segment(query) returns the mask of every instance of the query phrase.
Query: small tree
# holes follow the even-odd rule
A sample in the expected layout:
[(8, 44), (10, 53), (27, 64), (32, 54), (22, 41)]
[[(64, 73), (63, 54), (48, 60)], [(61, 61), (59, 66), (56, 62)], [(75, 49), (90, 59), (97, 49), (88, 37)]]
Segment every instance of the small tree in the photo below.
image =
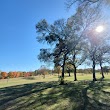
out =
[(110, 61), (110, 53), (109, 55), (110, 51), (110, 45), (109, 45), (104, 41), (103, 45), (102, 43), (98, 50), (97, 55), (97, 62), (99, 63), (101, 71), (102, 77), (103, 78), (104, 78), (104, 74), (103, 71), (104, 73), (103, 63), (109, 63)]
[(58, 78), (60, 76), (61, 72), (61, 66), (56, 66), (58, 67), (54, 67), (54, 70), (57, 74), (58, 72)]
[(39, 73), (43, 75), (43, 79), (44, 78), (46, 77), (44, 76), (48, 74), (48, 72), (45, 66), (43, 64), (38, 71), (39, 71)]
[(6, 77), (9, 75), (5, 72), (1, 72), (1, 75), (2, 79), (8, 78)]
[(14, 73), (13, 72), (9, 72), (8, 75), (9, 78), (14, 78)]
[(65, 66), (66, 71), (69, 75), (70, 78), (70, 73), (73, 72), (74, 68), (73, 70), (73, 65), (71, 63), (67, 62)]
[(108, 73), (110, 68), (108, 67), (110, 66), (104, 66), (103, 69), (103, 73), (104, 71), (107, 75)]

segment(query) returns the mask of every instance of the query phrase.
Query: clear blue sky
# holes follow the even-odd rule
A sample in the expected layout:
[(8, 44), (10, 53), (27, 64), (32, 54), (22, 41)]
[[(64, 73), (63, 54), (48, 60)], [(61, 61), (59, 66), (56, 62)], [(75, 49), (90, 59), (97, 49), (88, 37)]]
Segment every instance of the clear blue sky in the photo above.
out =
[(36, 36), (37, 36), (35, 28), (36, 23), (40, 20), (44, 18), (49, 22), (51, 23), (55, 20), (62, 18), (67, 18), (71, 15), (73, 14), (73, 10), (68, 11), (67, 12), (64, 4), (65, 0), (0, 0), (0, 70), (5, 71), (29, 71), (37, 69), (43, 64), (39, 60), (38, 62), (37, 56), (39, 53), (39, 49), (45, 46), (46, 45), (40, 44), (36, 41)]

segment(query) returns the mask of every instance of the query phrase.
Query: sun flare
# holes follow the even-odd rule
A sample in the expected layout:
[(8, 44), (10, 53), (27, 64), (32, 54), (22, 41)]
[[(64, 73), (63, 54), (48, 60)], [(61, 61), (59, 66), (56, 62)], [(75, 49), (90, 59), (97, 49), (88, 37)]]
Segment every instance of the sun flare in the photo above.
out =
[(104, 30), (103, 26), (99, 26), (96, 28), (96, 32), (100, 32), (99, 33), (103, 31)]

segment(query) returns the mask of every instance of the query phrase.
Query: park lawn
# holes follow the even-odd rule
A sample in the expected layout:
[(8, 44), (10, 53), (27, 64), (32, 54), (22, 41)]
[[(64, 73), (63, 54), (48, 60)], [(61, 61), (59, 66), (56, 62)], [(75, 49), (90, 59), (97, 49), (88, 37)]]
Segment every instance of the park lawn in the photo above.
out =
[[(57, 74), (55, 75), (46, 75), (44, 79), (42, 75), (40, 76), (36, 76), (28, 78), (22, 78), (24, 77), (16, 78), (4, 79), (0, 80), (0, 88), (2, 88), (12, 86), (18, 85), (27, 84), (38, 82), (45, 82), (54, 81), (58, 81), (58, 75)], [(81, 73), (77, 73), (77, 77), (78, 81), (85, 80), (93, 81), (92, 80), (92, 74), (84, 74), (82, 75)], [(65, 80), (68, 81), (73, 81), (74, 79), (73, 73), (71, 73), (71, 77), (68, 77), (68, 74), (65, 74)], [(103, 80), (110, 81), (110, 74), (106, 75), (105, 73), (105, 79)], [(97, 73), (96, 76), (99, 80), (101, 78), (101, 74)]]
[(44, 79), (43, 76), (33, 76), (28, 78), (24, 78), (22, 77), (16, 78), (4, 79), (0, 80), (0, 88), (2, 88), (12, 86), (18, 85), (27, 84), (38, 82), (44, 82), (53, 81), (57, 81), (58, 79), (58, 77), (54, 75), (55, 76), (50, 75), (46, 75), (46, 76)]
[[(92, 74), (87, 74), (77, 73), (77, 77), (78, 81), (84, 80), (88, 80), (92, 81), (92, 76), (93, 78)], [(65, 80), (73, 81), (74, 79), (73, 73), (72, 72), (71, 77), (70, 76), (69, 78), (67, 73), (66, 76)], [(104, 80), (109, 81), (110, 81), (110, 73), (106, 74), (104, 74), (105, 76)], [(100, 73), (96, 73), (96, 77), (99, 81), (101, 77), (101, 74)]]
[[(0, 110), (86, 110), (110, 110), (110, 84), (109, 79), (106, 79), (103, 81), (92, 82), (91, 79), (91, 75), (83, 75), (83, 76), (79, 74), (78, 77), (80, 80), (81, 81), (73, 82), (73, 76), (69, 77), (68, 78), (67, 74), (65, 80), (67, 84), (63, 85), (59, 85), (58, 78), (58, 76), (57, 75), (49, 76), (44, 79), (41, 77), (35, 77), (32, 79), (27, 79), (19, 78), (9, 79), (8, 84), (3, 87), (4, 86), (1, 86), (0, 91)], [(1, 85), (8, 82), (2, 82), (2, 80), (1, 79), (0, 85)], [(83, 81), (83, 79), (85, 80), (89, 80), (87, 82)], [(99, 77), (100, 79), (100, 74), (96, 77)], [(105, 75), (108, 77), (106, 78), (109, 78), (109, 75)], [(9, 87), (4, 87), (6, 86), (11, 86)]]

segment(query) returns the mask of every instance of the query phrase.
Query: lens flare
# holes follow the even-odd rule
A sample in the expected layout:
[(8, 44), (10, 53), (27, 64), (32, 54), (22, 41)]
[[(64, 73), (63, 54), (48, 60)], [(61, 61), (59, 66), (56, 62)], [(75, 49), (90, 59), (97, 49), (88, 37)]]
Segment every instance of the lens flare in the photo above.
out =
[(100, 32), (99, 33), (103, 31), (104, 30), (103, 26), (99, 26), (96, 28), (96, 32)]

